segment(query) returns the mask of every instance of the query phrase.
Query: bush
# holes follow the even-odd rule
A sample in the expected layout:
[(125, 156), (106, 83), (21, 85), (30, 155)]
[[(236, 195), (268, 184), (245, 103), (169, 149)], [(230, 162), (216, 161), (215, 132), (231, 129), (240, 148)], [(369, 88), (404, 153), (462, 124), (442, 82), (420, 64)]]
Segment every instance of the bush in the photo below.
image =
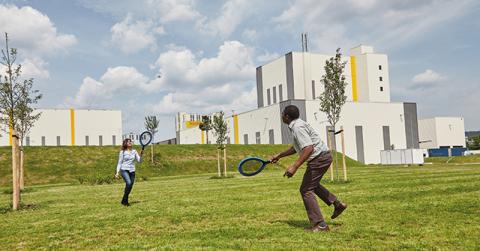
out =
[(98, 185), (107, 184), (111, 184), (115, 182), (115, 178), (113, 176), (109, 175), (94, 175), (90, 176), (81, 176), (77, 177), (78, 182), (81, 184)]

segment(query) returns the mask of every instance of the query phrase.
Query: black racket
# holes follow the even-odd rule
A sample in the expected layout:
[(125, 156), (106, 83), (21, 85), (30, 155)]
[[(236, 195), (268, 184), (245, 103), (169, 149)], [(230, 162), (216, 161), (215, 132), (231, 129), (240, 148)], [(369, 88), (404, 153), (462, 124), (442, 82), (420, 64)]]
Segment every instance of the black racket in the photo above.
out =
[(152, 132), (146, 131), (140, 135), (140, 143), (142, 147), (142, 152), (146, 146), (150, 144), (153, 138)]
[(239, 163), (238, 168), (239, 173), (244, 176), (253, 176), (261, 172), (266, 166), (272, 162), (268, 161), (267, 161), (257, 157), (249, 157), (244, 159)]

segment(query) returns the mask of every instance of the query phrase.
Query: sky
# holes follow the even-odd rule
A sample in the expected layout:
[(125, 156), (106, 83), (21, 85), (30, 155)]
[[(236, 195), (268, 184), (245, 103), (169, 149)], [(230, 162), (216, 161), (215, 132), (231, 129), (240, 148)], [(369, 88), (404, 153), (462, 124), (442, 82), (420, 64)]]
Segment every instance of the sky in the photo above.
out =
[[(478, 67), (480, 32), (480, 1), (474, 0), (291, 0), (287, 1), (205, 0), (69, 0), (22, 0), (12, 1), (0, 0), (0, 32), (9, 34), (11, 46), (19, 50), (18, 62), (23, 65), (23, 77), (34, 78), (34, 85), (43, 95), (38, 108), (113, 109), (122, 111), (123, 133), (143, 131), (144, 116), (155, 115), (161, 120), (157, 139), (175, 138), (175, 115), (178, 111), (208, 113), (223, 110), (228, 114), (256, 109), (255, 68), (288, 52), (301, 50), (300, 33), (309, 33), (309, 51), (332, 55), (339, 46), (347, 56), (349, 49), (360, 44), (372, 45), (377, 53), (388, 54), (392, 102), (416, 102), (419, 118), (438, 116), (464, 116), (466, 130), (480, 130), (480, 71)], [(3, 36), (0, 45), (5, 48)]]

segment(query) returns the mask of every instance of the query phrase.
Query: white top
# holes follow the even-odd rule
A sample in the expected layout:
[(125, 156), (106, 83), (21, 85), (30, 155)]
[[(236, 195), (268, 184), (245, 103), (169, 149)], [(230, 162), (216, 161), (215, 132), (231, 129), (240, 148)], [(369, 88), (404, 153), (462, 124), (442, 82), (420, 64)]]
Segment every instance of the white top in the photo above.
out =
[(121, 170), (126, 170), (132, 172), (136, 171), (135, 170), (135, 166), (134, 161), (140, 162), (141, 160), (140, 156), (136, 150), (130, 150), (132, 151), (124, 150), (126, 151), (121, 150), (119, 154), (119, 159), (117, 167), (117, 173)]
[(293, 135), (293, 146), (296, 152), (299, 153), (307, 146), (313, 145), (314, 149), (312, 153), (306, 161), (310, 161), (316, 157), (321, 153), (329, 150), (325, 143), (321, 140), (319, 135), (311, 126), (311, 125), (300, 119), (296, 119), (289, 124), (289, 128)]

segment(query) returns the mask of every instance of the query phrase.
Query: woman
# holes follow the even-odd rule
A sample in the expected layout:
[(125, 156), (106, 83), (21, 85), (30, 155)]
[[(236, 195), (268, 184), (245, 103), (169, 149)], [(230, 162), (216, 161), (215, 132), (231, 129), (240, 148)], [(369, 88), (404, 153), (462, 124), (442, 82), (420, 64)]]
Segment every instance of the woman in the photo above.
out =
[(121, 202), (122, 205), (129, 206), (128, 197), (133, 187), (134, 182), (135, 178), (135, 161), (140, 162), (143, 154), (143, 149), (139, 155), (132, 147), (133, 144), (131, 139), (128, 138), (123, 141), (121, 150), (119, 154), (119, 159), (116, 171), (115, 178), (119, 179), (120, 173), (123, 178), (126, 184), (123, 198)]

